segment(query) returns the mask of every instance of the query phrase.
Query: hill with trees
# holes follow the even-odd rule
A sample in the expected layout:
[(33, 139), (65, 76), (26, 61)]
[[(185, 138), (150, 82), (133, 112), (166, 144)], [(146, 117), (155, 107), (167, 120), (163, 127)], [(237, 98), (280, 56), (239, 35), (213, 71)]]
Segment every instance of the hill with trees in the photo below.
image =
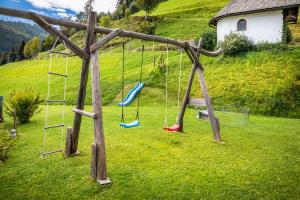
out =
[(1, 34), (0, 41), (0, 52), (6, 52), (11, 51), (12, 48), (18, 48), (20, 44), (21, 44), (23, 40), (26, 42), (30, 40), (32, 37), (36, 36), (42, 39), (44, 38), (46, 34), (45, 33), (41, 28), (36, 25), (26, 24), (28, 23), (17, 22), (0, 19), (0, 36)]

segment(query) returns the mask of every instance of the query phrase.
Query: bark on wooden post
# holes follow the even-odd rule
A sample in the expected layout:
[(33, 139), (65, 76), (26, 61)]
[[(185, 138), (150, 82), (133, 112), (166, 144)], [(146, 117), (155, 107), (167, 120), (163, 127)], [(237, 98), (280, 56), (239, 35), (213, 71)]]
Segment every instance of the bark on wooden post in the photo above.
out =
[[(93, 161), (92, 164), (96, 163), (97, 179), (98, 180), (100, 184), (106, 184), (110, 183), (110, 181), (107, 176), (106, 161), (106, 154), (104, 136), (103, 124), (102, 103), (101, 93), (100, 82), (100, 69), (98, 55), (98, 51), (95, 52), (95, 53), (91, 55), (91, 63), (92, 85), (92, 97), (93, 111), (96, 115), (97, 116), (94, 120), (94, 143), (96, 144), (97, 148), (97, 152), (96, 156), (97, 158), (97, 162)], [(95, 166), (92, 166), (91, 169), (94, 169)]]
[(91, 162), (91, 177), (93, 180), (97, 180), (97, 173), (98, 157), (98, 149), (97, 144), (93, 143), (92, 146), (92, 152), (91, 157), (92, 155)]
[(67, 130), (66, 137), (65, 152), (65, 157), (70, 157), (71, 155), (72, 139), (72, 128), (68, 128)]
[[(90, 59), (88, 58), (83, 58), (82, 61), (82, 68), (81, 73), (80, 84), (78, 94), (78, 99), (76, 105), (76, 109), (82, 110), (84, 109), (84, 105), (86, 93), (87, 81), (88, 81), (89, 67)], [(95, 31), (96, 17), (97, 13), (95, 12), (91, 12), (89, 16), (88, 25), (85, 43), (84, 50), (84, 51), (90, 55), (90, 47), (93, 42), (94, 42), (95, 38)], [(79, 136), (80, 129), (81, 125), (82, 115), (78, 113), (75, 113), (73, 124), (73, 144), (71, 150), (71, 154), (75, 154), (77, 152)]]

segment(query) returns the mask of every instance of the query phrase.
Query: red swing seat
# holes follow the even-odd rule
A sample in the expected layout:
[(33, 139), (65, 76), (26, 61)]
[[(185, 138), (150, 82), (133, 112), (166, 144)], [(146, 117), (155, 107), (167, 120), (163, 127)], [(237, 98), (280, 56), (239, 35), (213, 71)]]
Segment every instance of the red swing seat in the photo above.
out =
[(163, 127), (164, 130), (171, 132), (180, 132), (181, 130), (181, 126), (176, 124), (171, 127)]

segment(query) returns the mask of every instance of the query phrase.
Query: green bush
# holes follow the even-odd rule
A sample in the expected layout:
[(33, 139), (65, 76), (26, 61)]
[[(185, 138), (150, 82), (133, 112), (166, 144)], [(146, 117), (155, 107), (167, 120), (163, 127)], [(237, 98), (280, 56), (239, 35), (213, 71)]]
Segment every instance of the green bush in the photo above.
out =
[[(204, 32), (201, 36), (203, 45), (203, 48), (207, 50), (212, 51), (216, 48), (217, 44), (217, 32), (215, 30), (211, 30), (211, 31)], [(199, 39), (200, 38), (197, 38), (197, 43)]]
[(34, 114), (35, 113), (39, 111), (39, 104), (41, 103), (40, 98), (38, 93), (33, 91), (34, 90), (27, 89), (24, 91), (14, 92), (9, 96), (8, 100), (5, 104), (4, 107), (5, 111), (9, 116), (13, 116), (15, 110), (17, 119), (22, 123), (28, 123), (30, 119)]
[(152, 22), (144, 21), (139, 24), (140, 28), (140, 32), (147, 34), (153, 35), (155, 34), (156, 24)]
[(224, 41), (219, 45), (223, 48), (224, 52), (224, 56), (233, 56), (243, 54), (250, 51), (254, 50), (255, 48), (253, 41), (249, 39), (246, 35), (235, 33), (231, 33), (228, 35), (226, 35)]
[(284, 21), (283, 26), (282, 41), (283, 43), (288, 44), (293, 40), (293, 36), (291, 30), (290, 30), (287, 22), (285, 22)]
[(7, 158), (8, 160), (8, 153), (11, 148), (13, 144), (13, 141), (9, 134), (9, 133), (5, 128), (3, 124), (0, 124), (0, 161), (4, 162)]

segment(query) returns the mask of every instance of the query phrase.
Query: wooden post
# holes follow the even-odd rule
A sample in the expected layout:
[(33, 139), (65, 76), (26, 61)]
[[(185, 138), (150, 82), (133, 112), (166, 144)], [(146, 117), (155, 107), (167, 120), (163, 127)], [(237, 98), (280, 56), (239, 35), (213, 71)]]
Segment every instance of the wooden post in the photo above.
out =
[[(195, 63), (193, 63), (191, 72), (189, 77), (188, 84), (185, 95), (183, 101), (182, 105), (181, 110), (177, 118), (177, 120), (176, 124), (181, 126), (180, 132), (183, 132), (183, 124), (184, 116), (186, 109), (187, 106), (189, 101), (190, 95), (191, 90), (195, 74), (197, 66), (197, 64)], [(198, 45), (197, 54), (198, 58), (200, 55), (200, 50), (202, 45), (202, 41), (200, 38)]]
[(93, 180), (97, 180), (97, 174), (98, 158), (98, 153), (99, 149), (98, 149), (96, 144), (94, 142), (92, 145), (92, 152), (91, 157), (92, 155), (91, 162), (91, 177)]
[[(100, 184), (106, 184), (110, 183), (110, 181), (107, 176), (106, 165), (106, 155), (104, 135), (103, 125), (102, 102), (101, 94), (100, 79), (100, 68), (98, 56), (98, 51), (95, 52), (95, 53), (91, 55), (91, 63), (92, 85), (92, 97), (93, 111), (96, 115), (97, 116), (94, 120), (94, 144), (96, 145), (97, 153), (97, 154), (92, 156), (94, 159), (95, 155), (97, 158), (97, 162), (94, 160), (92, 161), (92, 165), (96, 163), (97, 179), (98, 180)], [(91, 169), (95, 169), (95, 166), (92, 166), (91, 165)], [(95, 172), (91, 172), (92, 175)]]
[(0, 122), (1, 124), (4, 120), (3, 115), (3, 96), (0, 96)]
[[(83, 58), (82, 61), (82, 69), (81, 73), (80, 84), (78, 94), (78, 98), (76, 106), (76, 109), (83, 110), (84, 108), (84, 103), (86, 94), (86, 90), (88, 78), (89, 70), (89, 65), (90, 59), (88, 58)], [(96, 17), (97, 13), (95, 12), (90, 12), (86, 37), (84, 51), (89, 54), (90, 54), (90, 48), (91, 44), (95, 41), (95, 31)], [(72, 133), (73, 138), (72, 143), (71, 154), (75, 154), (77, 151), (79, 136), (80, 129), (81, 125), (82, 115), (78, 113), (75, 113), (73, 124), (73, 135)]]
[(203, 72), (199, 67), (197, 67), (196, 72), (198, 73), (198, 77), (201, 89), (204, 96), (205, 102), (207, 106), (208, 110), (208, 116), (211, 123), (212, 128), (214, 135), (214, 140), (220, 142), (221, 142), (221, 138), (220, 134), (219, 125), (214, 114), (214, 113), (210, 97), (209, 96), (205, 81), (204, 77)]
[(72, 128), (68, 128), (67, 131), (66, 137), (65, 152), (65, 157), (70, 157), (71, 155), (72, 138)]

